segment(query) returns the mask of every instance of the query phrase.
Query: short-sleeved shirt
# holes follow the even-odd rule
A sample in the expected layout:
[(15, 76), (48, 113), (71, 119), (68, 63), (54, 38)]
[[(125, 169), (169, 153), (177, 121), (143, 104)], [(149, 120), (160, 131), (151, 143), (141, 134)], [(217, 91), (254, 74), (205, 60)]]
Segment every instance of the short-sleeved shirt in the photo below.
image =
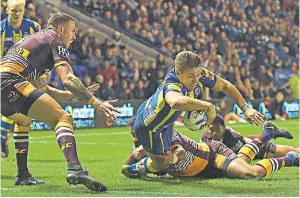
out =
[(25, 37), (29, 35), (35, 34), (37, 32), (41, 29), (39, 24), (38, 23), (28, 19), (24, 18), (23, 18), (21, 27), (18, 29), (14, 29), (8, 22), (8, 18), (6, 18), (1, 21), (0, 27), (1, 35), (1, 50), (0, 57), (3, 57), (12, 46), (20, 40)]
[(185, 96), (188, 96), (192, 98), (199, 98), (201, 90), (203, 89), (203, 87), (213, 88), (216, 82), (217, 78), (216, 74), (213, 73), (203, 68), (202, 67), (201, 76), (197, 85), (193, 91), (188, 91), (185, 87), (179, 80), (175, 72), (175, 69), (171, 70), (166, 76), (163, 81), (160, 85), (157, 90), (147, 101), (144, 109), (142, 114), (145, 126), (150, 130), (154, 131), (158, 131), (165, 128), (171, 124), (178, 119), (182, 112), (171, 108), (169, 104), (166, 102), (165, 97), (167, 93), (173, 91), (181, 93)]
[(49, 72), (54, 67), (56, 67), (64, 63), (69, 63), (69, 53), (64, 44), (62, 40), (57, 35), (54, 30), (50, 29), (46, 29), (39, 32), (33, 35), (23, 38), (12, 47), (1, 60), (0, 72), (6, 72), (15, 74), (23, 77), (30, 81), (34, 80), (38, 78), (44, 74)]

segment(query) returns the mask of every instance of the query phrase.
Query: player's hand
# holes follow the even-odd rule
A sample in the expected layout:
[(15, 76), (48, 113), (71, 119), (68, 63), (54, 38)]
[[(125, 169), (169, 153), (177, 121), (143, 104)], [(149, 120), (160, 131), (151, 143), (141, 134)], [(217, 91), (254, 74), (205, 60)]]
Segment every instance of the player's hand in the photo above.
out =
[(212, 103), (211, 105), (206, 112), (207, 118), (207, 126), (209, 127), (212, 121), (215, 119), (216, 115), (216, 111)]
[(146, 152), (144, 151), (146, 150), (144, 150), (142, 145), (139, 146), (139, 147), (132, 151), (132, 155), (135, 156), (133, 157), (139, 161), (145, 157), (146, 156), (147, 156)]
[(95, 95), (98, 90), (100, 87), (100, 85), (99, 84), (95, 84), (93, 85), (92, 85), (88, 87), (87, 88), (88, 91), (94, 95)]
[(264, 119), (265, 119), (264, 115), (263, 115), (256, 110), (252, 108), (248, 108), (250, 109), (247, 109), (244, 113), (245, 116), (247, 121), (252, 125), (255, 124), (258, 126), (263, 124), (264, 123)]
[(106, 121), (113, 122), (118, 119), (115, 114), (116, 113), (117, 113), (121, 114), (122, 112), (113, 107), (112, 104), (116, 103), (119, 100), (110, 100), (106, 101), (101, 101), (97, 102), (95, 106), (96, 112), (102, 115)]
[(173, 145), (171, 149), (171, 151), (173, 155), (177, 155), (178, 159), (179, 160), (175, 163), (178, 164), (183, 164), (181, 163), (185, 162), (186, 158), (186, 154), (185, 150), (181, 145), (177, 144), (175, 145)]

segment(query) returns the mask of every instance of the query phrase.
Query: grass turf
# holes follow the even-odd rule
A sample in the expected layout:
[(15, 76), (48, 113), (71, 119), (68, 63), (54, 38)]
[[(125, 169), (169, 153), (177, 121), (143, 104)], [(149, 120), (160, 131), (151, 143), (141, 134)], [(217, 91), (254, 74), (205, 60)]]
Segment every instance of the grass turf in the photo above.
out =
[[(12, 140), (9, 145), (11, 153), (7, 159), (1, 159), (1, 196), (28, 197), (28, 196), (41, 197), (45, 196), (62, 197), (111, 196), (160, 197), (209, 196), (246, 196), (299, 197), (299, 169), (294, 167), (282, 169), (269, 177), (259, 180), (215, 179), (200, 179), (194, 178), (184, 179), (180, 179), (168, 177), (164, 178), (154, 178), (149, 181), (125, 178), (120, 172), (120, 168), (125, 158), (130, 152), (132, 145), (131, 136), (128, 128), (112, 128), (110, 129), (97, 129), (77, 130), (75, 131), (79, 156), (82, 165), (87, 167), (90, 175), (104, 182), (108, 186), (108, 191), (104, 193), (88, 193), (84, 186), (69, 186), (65, 179), (67, 166), (64, 158), (56, 142), (54, 131), (31, 132), (30, 137), (30, 148), (28, 164), (32, 174), (37, 178), (46, 181), (47, 185), (35, 186), (14, 186), (14, 182), (16, 173), (16, 160), (13, 152), (14, 148)], [(276, 139), (274, 143), (295, 146), (299, 146), (299, 125), (298, 120), (276, 121), (278, 126), (288, 130), (294, 134), (294, 140)], [(232, 127), (244, 135), (255, 134), (259, 134), (262, 127), (252, 127), (248, 124), (233, 124)], [(176, 127), (177, 129), (195, 140), (199, 140), (201, 133), (188, 131), (185, 127)]]

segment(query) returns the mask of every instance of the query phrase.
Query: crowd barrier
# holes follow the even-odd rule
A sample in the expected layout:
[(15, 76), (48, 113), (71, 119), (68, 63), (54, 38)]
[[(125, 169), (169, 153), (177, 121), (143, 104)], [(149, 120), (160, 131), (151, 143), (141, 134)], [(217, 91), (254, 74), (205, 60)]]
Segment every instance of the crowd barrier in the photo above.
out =
[[(121, 100), (114, 106), (122, 112), (122, 114), (118, 115), (118, 120), (114, 123), (110, 123), (105, 121), (101, 116), (96, 114), (95, 109), (91, 106), (80, 102), (60, 103), (61, 106), (72, 115), (74, 120), (73, 122), (74, 128), (103, 128), (110, 127), (125, 126), (128, 124), (128, 120), (133, 116), (134, 116), (139, 106), (144, 100), (135, 100), (123, 101)], [(288, 100), (283, 102), (282, 107), (282, 111), (286, 113), (289, 118), (299, 118), (299, 100)], [(272, 117), (267, 107), (268, 101), (260, 100), (248, 100), (247, 103), (265, 115), (266, 119), (271, 119)], [(226, 101), (229, 112), (231, 111), (243, 118), (245, 117), (243, 113), (238, 106), (230, 101)], [(38, 121), (33, 121), (31, 127), (32, 130), (49, 130), (52, 128), (45, 123)], [(212, 103), (216, 106), (220, 105), (221, 100), (213, 100)]]

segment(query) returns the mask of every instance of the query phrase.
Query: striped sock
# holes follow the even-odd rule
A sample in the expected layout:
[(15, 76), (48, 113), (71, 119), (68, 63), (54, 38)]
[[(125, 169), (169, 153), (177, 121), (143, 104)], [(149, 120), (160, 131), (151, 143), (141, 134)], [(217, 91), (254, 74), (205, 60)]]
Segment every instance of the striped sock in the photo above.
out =
[(64, 154), (67, 161), (68, 165), (80, 164), (77, 154), (75, 137), (73, 131), (73, 127), (71, 124), (64, 122), (59, 122), (56, 126), (55, 128), (56, 132), (56, 136), (57, 142), (59, 146), (62, 150)]
[(28, 155), (29, 141), (29, 133), (30, 127), (28, 127), (20, 126), (16, 124), (14, 128), (13, 139), (14, 137), (15, 148), (17, 164), (18, 169), (18, 173), (20, 173), (28, 171), (27, 162)]
[(290, 163), (289, 161), (290, 160), (285, 157), (280, 157), (282, 158), (278, 158), (264, 159), (259, 161), (256, 165), (262, 166), (266, 171), (266, 176), (268, 176), (272, 173), (273, 173), (277, 171), (283, 167), (288, 167)]
[(253, 160), (255, 156), (256, 156), (263, 145), (263, 144), (267, 142), (272, 138), (268, 136), (263, 132), (257, 137), (251, 141), (252, 142), (246, 144), (240, 149), (239, 154), (243, 154), (249, 157), (250, 160)]

